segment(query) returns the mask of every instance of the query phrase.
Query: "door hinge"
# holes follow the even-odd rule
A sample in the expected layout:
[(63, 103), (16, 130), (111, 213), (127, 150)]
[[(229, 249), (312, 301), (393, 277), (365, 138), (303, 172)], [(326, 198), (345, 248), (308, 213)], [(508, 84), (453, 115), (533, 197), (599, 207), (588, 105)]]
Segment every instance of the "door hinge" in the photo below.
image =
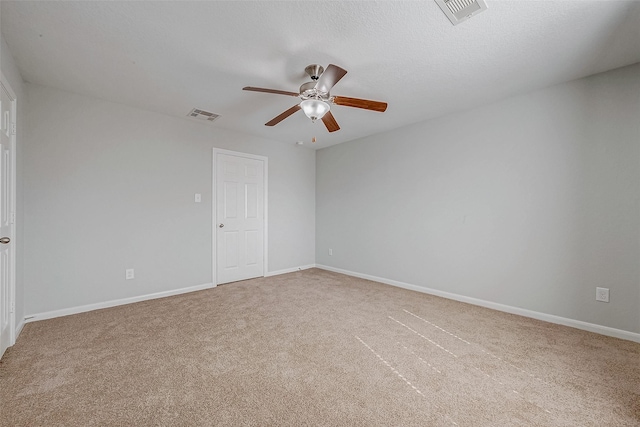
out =
[(11, 224), (15, 224), (16, 218), (16, 212), (12, 212), (10, 216), (10, 222)]
[(15, 307), (15, 302), (11, 302), (10, 307), (10, 313), (14, 313)]
[(17, 126), (15, 122), (13, 123), (11, 123), (11, 133), (12, 135), (16, 135), (17, 131)]

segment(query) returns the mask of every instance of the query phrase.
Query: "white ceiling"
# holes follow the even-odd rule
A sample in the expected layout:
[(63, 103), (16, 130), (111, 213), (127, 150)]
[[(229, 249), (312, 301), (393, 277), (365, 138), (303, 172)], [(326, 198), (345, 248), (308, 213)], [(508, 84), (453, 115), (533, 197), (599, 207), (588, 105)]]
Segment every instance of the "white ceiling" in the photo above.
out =
[[(1, 31), (26, 81), (54, 87), (183, 118), (194, 107), (222, 114), (216, 122), (202, 125), (226, 128), (292, 144), (302, 139), (308, 147), (313, 136), (317, 137), (316, 149), (484, 104), (511, 95), (640, 62), (640, 1), (487, 1), (490, 9), (454, 27), (433, 1), (229, 1), (182, 2), (128, 1), (41, 2), (1, 1)], [(332, 110), (342, 130), (329, 134), (321, 122), (313, 123), (300, 111), (272, 128), (263, 124), (296, 103), (293, 97), (242, 91), (243, 86), (257, 86), (296, 92), (307, 79), (303, 68), (312, 63), (340, 65), (349, 72), (334, 88), (331, 94), (385, 101), (390, 105), (384, 114), (336, 105)]]

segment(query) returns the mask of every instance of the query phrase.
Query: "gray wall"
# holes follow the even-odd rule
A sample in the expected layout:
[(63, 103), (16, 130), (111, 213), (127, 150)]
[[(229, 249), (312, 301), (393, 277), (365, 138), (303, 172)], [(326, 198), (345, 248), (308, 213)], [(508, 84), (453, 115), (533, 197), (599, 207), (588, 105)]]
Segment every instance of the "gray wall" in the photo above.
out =
[[(640, 333), (640, 64), (544, 89), (479, 108), (320, 150), (316, 159), (316, 263), (493, 302)], [(610, 304), (595, 302), (595, 286), (611, 288)]]
[(4, 75), (15, 94), (17, 98), (17, 105), (18, 109), (17, 113), (16, 158), (17, 163), (16, 168), (16, 176), (17, 180), (16, 185), (17, 192), (16, 197), (16, 237), (14, 242), (16, 254), (16, 291), (15, 310), (16, 328), (20, 327), (24, 318), (24, 245), (23, 238), (24, 234), (23, 207), (23, 169), (22, 160), (26, 128), (26, 100), (24, 92), (24, 83), (10, 51), (3, 37), (0, 35), (0, 67)]
[[(212, 282), (211, 225), (212, 147), (268, 156), (269, 161), (269, 272), (315, 263), (315, 154), (312, 150), (222, 130), (217, 125), (180, 119), (27, 83), (29, 133), (24, 150), (24, 198), (26, 311), (27, 315), (204, 284)], [(125, 268), (135, 268), (136, 279), (124, 281)], [(202, 204), (194, 203), (194, 193), (202, 193)]]

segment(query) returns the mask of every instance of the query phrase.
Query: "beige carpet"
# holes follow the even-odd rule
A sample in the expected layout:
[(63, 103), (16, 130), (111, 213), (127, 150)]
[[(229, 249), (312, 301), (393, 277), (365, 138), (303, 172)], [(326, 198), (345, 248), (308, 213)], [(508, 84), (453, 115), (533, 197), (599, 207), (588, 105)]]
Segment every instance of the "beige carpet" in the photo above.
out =
[(640, 344), (611, 338), (315, 269), (296, 273), (229, 284), (214, 289), (28, 324), (14, 347), (7, 352), (0, 363), (0, 421), (2, 426), (192, 426), (229, 425), (348, 426), (640, 426)]

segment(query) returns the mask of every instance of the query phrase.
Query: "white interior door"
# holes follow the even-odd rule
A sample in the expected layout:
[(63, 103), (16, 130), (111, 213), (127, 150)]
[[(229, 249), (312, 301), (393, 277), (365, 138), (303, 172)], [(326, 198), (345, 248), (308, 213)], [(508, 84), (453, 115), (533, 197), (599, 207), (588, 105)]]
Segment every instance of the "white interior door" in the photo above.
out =
[(13, 208), (13, 162), (12, 151), (15, 141), (15, 110), (16, 101), (14, 96), (3, 77), (0, 87), (0, 109), (1, 113), (0, 124), (0, 357), (12, 343), (13, 313), (13, 264), (12, 259), (13, 251), (11, 250), (13, 234), (12, 226)]
[(264, 276), (265, 206), (265, 161), (258, 159), (216, 152), (215, 157), (216, 182), (215, 186), (216, 234), (216, 283), (220, 284)]

